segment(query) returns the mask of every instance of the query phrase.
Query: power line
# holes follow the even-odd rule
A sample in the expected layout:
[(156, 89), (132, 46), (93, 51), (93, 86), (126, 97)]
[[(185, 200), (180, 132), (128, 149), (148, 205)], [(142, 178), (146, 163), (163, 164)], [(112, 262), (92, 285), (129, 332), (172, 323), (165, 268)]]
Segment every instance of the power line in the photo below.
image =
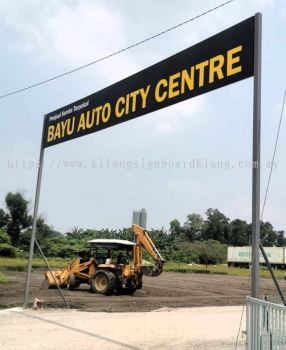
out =
[(84, 65), (78, 67), (66, 72), (52, 77), (34, 84), (26, 86), (26, 87), (16, 90), (10, 92), (2, 95), (0, 95), (0, 99), (2, 99), (22, 92), (42, 85), (63, 77), (93, 65), (108, 59), (147, 42), (158, 37), (178, 28), (182, 26), (214, 11), (222, 7), (227, 5), (236, 0), (229, 0), (216, 6), (196, 16), (182, 22), (174, 26), (168, 28), (158, 33), (144, 39), (112, 53), (95, 60)]
[(284, 112), (284, 108), (286, 99), (286, 87), (285, 89), (282, 106), (280, 118), (277, 133), (275, 143), (272, 160), (270, 170), (269, 176), (268, 180), (262, 208), (261, 215), (261, 220), (262, 220), (264, 212), (266, 202), (268, 195), (270, 183), (272, 175), (274, 162), (276, 154), (279, 136), (280, 134), (281, 125), (283, 117)]

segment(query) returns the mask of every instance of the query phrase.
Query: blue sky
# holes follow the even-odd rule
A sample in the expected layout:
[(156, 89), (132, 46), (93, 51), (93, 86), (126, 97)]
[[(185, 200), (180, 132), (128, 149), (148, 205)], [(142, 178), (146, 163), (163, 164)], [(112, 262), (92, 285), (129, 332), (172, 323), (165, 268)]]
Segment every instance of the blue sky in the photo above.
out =
[[(76, 225), (85, 228), (118, 228), (130, 226), (133, 209), (146, 208), (148, 212), (148, 228), (167, 228), (171, 219), (178, 218), (183, 224), (187, 214), (194, 212), (203, 214), (208, 207), (218, 208), (232, 219), (238, 217), (251, 220), (251, 170), (249, 162), (252, 157), (252, 101), (253, 79), (251, 78), (98, 133), (49, 148), (46, 152), (39, 213), (57, 229), (64, 232)], [(35, 89), (1, 100), (0, 157), (1, 184), (0, 189), (0, 205), (4, 206), (4, 198), (8, 191), (22, 191), (30, 201), (30, 209), (33, 207), (43, 115), (116, 82), (243, 20), (260, 11), (263, 15), (262, 138), (262, 199), (264, 194), (269, 171), (266, 163), (271, 160), (285, 86), (285, 66), (286, 0), (237, 0), (219, 10), (136, 48), (86, 69)], [(20, 88), (94, 60), (194, 16), (220, 3), (220, 1), (143, 1), (62, 1), (10, 1), (2, 0), (0, 4), (0, 69), (1, 73), (0, 88), (1, 94)], [(286, 229), (285, 208), (286, 190), (284, 181), (285, 167), (285, 123), (282, 123), (276, 166), (274, 171), (264, 218), (272, 222), (276, 229)], [(184, 161), (191, 165), (184, 168)]]

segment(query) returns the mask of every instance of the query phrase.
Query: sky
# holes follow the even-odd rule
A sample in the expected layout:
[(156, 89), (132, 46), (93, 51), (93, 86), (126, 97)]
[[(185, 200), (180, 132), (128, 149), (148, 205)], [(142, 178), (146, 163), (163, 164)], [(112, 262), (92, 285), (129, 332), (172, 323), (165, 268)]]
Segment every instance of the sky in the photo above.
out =
[[(147, 228), (168, 228), (171, 220), (178, 219), (183, 225), (187, 215), (194, 212), (203, 215), (208, 208), (217, 208), (231, 219), (238, 218), (250, 221), (251, 215), (252, 104), (253, 96), (253, 77), (94, 134), (46, 149), (39, 209), (40, 215), (57, 230), (65, 232), (76, 226), (83, 228), (119, 228), (131, 226), (132, 210), (146, 208), (148, 215)], [(43, 118), (45, 114), (93, 93), (205, 39), (259, 12), (263, 13), (262, 94), (262, 134), (261, 199), (264, 197), (285, 88), (286, 34), (286, 0), (237, 0), (220, 9), (157, 38), (97, 64), (42, 86), (0, 100), (1, 115), (0, 140), (0, 207), (5, 207), (5, 195), (10, 191), (21, 191), (29, 201), (29, 209), (33, 210)], [(206, 1), (183, 0), (176, 2), (169, 0), (145, 1), (45, 0), (0, 0), (0, 91), (1, 95), (62, 73), (116, 51), (197, 15), (223, 2), (218, 0)], [(286, 121), (283, 121), (273, 174), (263, 220), (271, 222), (277, 230), (286, 230), (285, 204), (286, 200), (285, 171)]]

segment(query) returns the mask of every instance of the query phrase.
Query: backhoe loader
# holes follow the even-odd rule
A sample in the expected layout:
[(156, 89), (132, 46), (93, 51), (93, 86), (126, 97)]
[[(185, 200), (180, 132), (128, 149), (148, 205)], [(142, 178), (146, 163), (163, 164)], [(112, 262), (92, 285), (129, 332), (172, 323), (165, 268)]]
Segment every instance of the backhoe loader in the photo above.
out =
[[(88, 257), (83, 255), (69, 263), (66, 269), (60, 271), (44, 272), (49, 284), (50, 288), (56, 287), (56, 284), (63, 288), (67, 288), (70, 290), (77, 288), (82, 284), (89, 284), (92, 292), (106, 295), (119, 294), (132, 294), (138, 289), (142, 289), (142, 279), (143, 275), (154, 276), (160, 275), (163, 269), (164, 261), (151, 239), (147, 231), (134, 223), (131, 227), (135, 237), (135, 242), (131, 242), (126, 240), (106, 239), (98, 239), (90, 240), (90, 253)], [(143, 246), (155, 262), (153, 266), (144, 266), (142, 256), (142, 248)]]

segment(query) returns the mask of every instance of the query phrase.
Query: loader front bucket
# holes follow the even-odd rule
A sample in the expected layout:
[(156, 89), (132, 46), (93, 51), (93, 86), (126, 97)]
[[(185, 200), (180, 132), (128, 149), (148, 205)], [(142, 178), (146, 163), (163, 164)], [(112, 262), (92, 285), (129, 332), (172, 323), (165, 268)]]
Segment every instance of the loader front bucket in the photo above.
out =
[(48, 281), (49, 285), (49, 288), (55, 288), (57, 283), (60, 287), (66, 286), (69, 274), (68, 270), (63, 270), (61, 271), (51, 271), (53, 272), (47, 271), (45, 272), (45, 276)]

